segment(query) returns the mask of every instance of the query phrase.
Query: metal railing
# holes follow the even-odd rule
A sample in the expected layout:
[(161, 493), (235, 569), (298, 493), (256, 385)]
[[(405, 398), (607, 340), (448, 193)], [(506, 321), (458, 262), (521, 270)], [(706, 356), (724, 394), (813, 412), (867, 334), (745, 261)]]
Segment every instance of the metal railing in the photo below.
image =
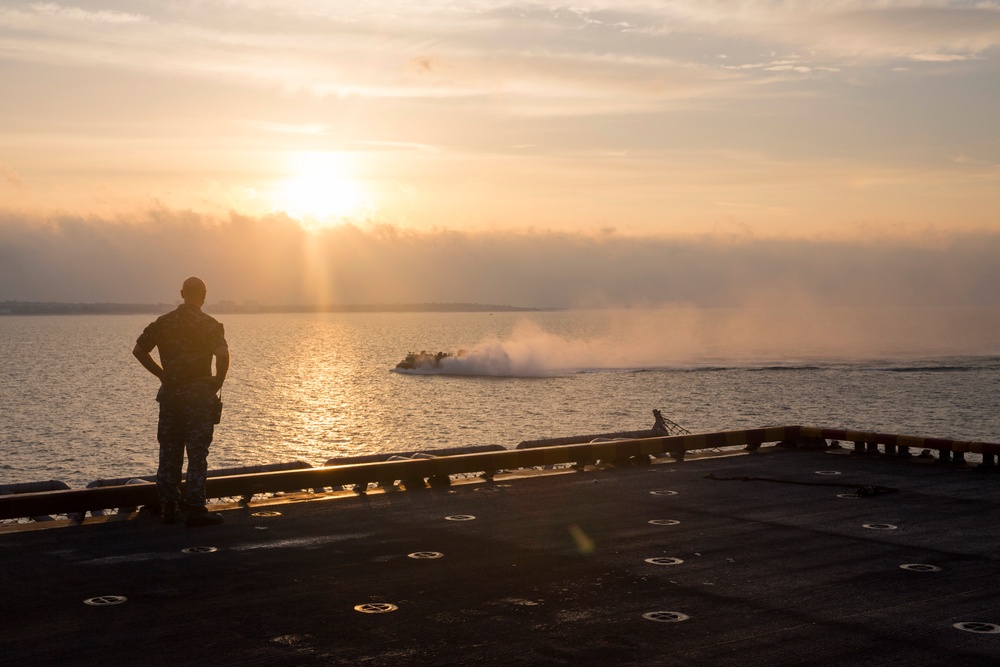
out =
[[(477, 473), (489, 478), (497, 471), (604, 462), (625, 462), (643, 457), (669, 455), (681, 460), (688, 451), (743, 446), (752, 451), (770, 442), (794, 444), (807, 440), (835, 439), (887, 445), (936, 449), (940, 452), (975, 452), (983, 455), (984, 464), (993, 465), (994, 456), (1000, 455), (1000, 444), (933, 438), (924, 438), (837, 429), (805, 427), (795, 425), (686, 435), (666, 436), (452, 455), (288, 470), (282, 470), (208, 477), (206, 484), (207, 495), (212, 498), (232, 497), (245, 498), (259, 494), (339, 487), (367, 488), (370, 483), (390, 485), (398, 481)], [(78, 514), (87, 511), (152, 504), (157, 502), (155, 484), (138, 484), (0, 495), (0, 519), (62, 514)]]

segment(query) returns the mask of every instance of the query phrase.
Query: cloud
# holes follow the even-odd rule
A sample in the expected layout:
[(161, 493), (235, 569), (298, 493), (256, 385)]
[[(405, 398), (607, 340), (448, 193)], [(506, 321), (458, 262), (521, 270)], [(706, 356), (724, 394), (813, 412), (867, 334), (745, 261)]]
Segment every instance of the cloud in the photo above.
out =
[[(819, 74), (843, 76), (860, 65), (927, 61), (960, 65), (1000, 46), (1000, 5), (992, 3), (830, 1), (803, 3), (763, 1), (690, 0), (659, 3), (607, 3), (576, 10), (551, 2), (503, 5), (492, 3), (335, 3), (321, 6), (311, 3), (230, 2), (215, 10), (200, 3), (150, 6), (148, 15), (105, 10), (94, 11), (48, 3), (20, 4), (0, 11), (0, 52), (3, 58), (73, 67), (95, 67), (216, 81), (231, 85), (310, 93), (320, 97), (363, 98), (473, 99), (490, 109), (496, 104), (532, 114), (598, 114), (670, 108), (681, 100), (733, 99), (753, 93), (744, 83), (781, 83)], [(725, 69), (716, 61), (719, 51), (728, 54)]]
[(913, 54), (911, 57), (912, 60), (920, 62), (959, 62), (977, 59), (983, 59), (976, 56), (951, 54), (933, 53), (922, 53), (920, 54)]
[(881, 235), (862, 240), (636, 236), (536, 231), (418, 231), (387, 225), (341, 225), (309, 233), (288, 217), (207, 216), (158, 208), (126, 218), (41, 217), (31, 219), (9, 212), (0, 214), (0, 300), (150, 302), (173, 300), (179, 275), (199, 274), (207, 279), (214, 299), (257, 300), (265, 304), (476, 302), (542, 307), (694, 305), (702, 307), (789, 304), (828, 306), (1000, 305), (995, 285), (1000, 283), (1000, 233), (934, 234), (896, 238)]
[(0, 164), (0, 178), (9, 185), (16, 188), (22, 188), (24, 185), (23, 180), (19, 174), (13, 169), (5, 165)]
[(301, 135), (316, 136), (324, 136), (331, 134), (331, 128), (327, 125), (319, 123), (308, 123), (304, 124), (282, 123), (259, 121), (251, 119), (244, 119), (236, 122), (241, 125), (256, 131), (268, 133)]
[(111, 10), (90, 11), (82, 8), (65, 6), (54, 3), (32, 3), (27, 6), (32, 11), (44, 16), (49, 19), (61, 19), (69, 21), (102, 24), (129, 24), (146, 22), (150, 20), (148, 16)]
[(717, 37), (742, 37), (762, 44), (783, 45), (790, 49), (847, 59), (854, 63), (909, 57), (923, 53), (974, 54), (1000, 46), (1000, 5), (995, 2), (958, 3), (945, 0), (888, 1), (856, 0), (822, 0), (806, 3), (765, 0), (750, 0), (736, 4), (723, 0), (709, 0), (702, 2), (672, 2), (665, 5), (665, 12), (673, 13), (678, 22), (673, 28)]
[(443, 149), (439, 146), (414, 142), (390, 141), (380, 141), (368, 140), (356, 142), (356, 146), (363, 149), (376, 150), (390, 150), (415, 151), (425, 153), (440, 153)]

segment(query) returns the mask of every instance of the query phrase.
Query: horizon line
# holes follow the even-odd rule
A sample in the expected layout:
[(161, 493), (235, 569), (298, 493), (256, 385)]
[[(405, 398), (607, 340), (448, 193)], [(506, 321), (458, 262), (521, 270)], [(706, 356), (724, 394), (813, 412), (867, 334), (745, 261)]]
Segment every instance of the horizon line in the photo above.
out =
[[(487, 304), (471, 302), (436, 302), (341, 304), (293, 304), (267, 305), (251, 300), (240, 303), (230, 300), (222, 300), (218, 302), (205, 304), (204, 309), (208, 312), (224, 314), (254, 314), (308, 312), (522, 312), (566, 310), (564, 308), (546, 307), (514, 306), (505, 304)], [(168, 312), (183, 301), (146, 303), (124, 302), (62, 302), (7, 300), (0, 302), (0, 315), (83, 314), (144, 314), (154, 312)]]

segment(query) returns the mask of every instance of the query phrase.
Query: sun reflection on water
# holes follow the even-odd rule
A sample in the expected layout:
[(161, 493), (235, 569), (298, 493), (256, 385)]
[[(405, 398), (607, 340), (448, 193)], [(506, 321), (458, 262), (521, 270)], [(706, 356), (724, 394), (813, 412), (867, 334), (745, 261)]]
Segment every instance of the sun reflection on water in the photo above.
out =
[[(1000, 389), (1000, 357), (991, 354), (921, 361), (893, 358), (863, 362), (816, 358), (806, 364), (722, 360), (706, 366), (688, 364), (596, 369), (533, 377), (403, 375), (390, 371), (407, 351), (425, 349), (458, 350), (488, 339), (511, 341), (524, 319), (567, 341), (597, 338), (618, 356), (631, 348), (643, 359), (651, 356), (604, 314), (592, 312), (517, 313), (221, 314), (234, 359), (223, 395), (225, 407), (209, 457), (212, 469), (300, 460), (316, 466), (336, 456), (425, 450), (451, 446), (498, 444), (511, 448), (521, 440), (648, 427), (653, 407), (694, 432), (790, 423), (803, 423), (995, 442), (1000, 423), (994, 400)], [(156, 382), (128, 354), (149, 316), (75, 316), (36, 318), (0, 317), (0, 403), (6, 407), (0, 425), (0, 483), (58, 479), (78, 487), (98, 478), (147, 475), (156, 470)], [(958, 322), (964, 332), (979, 326), (992, 341), (1000, 315), (980, 322)], [(652, 326), (658, 338), (670, 338), (671, 326)]]

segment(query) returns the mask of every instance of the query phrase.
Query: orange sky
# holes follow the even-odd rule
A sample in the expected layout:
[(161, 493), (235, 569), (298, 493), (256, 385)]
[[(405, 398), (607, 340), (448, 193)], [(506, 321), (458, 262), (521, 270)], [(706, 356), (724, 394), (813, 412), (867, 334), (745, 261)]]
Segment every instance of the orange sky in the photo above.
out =
[[(878, 237), (925, 245), (943, 235), (1000, 233), (1000, 67), (1000, 2), (830, 0), (811, 2), (688, 0), (597, 2), (571, 8), (551, 2), (331, 2), (235, 0), (224, 4), (177, 1), (44, 2), (8, 0), (0, 8), (0, 213), (8, 226), (51, 229), (56, 219), (87, 218), (98, 229), (190, 214), (210, 225), (241, 215), (259, 221), (288, 214), (308, 232), (349, 224), (373, 235), (385, 227), (429, 235), (446, 229), (463, 234), (577, 234), (582, 239), (606, 237), (843, 240), (865, 244)], [(11, 240), (0, 251), (17, 254)]]
[(819, 232), (851, 235), (864, 227), (993, 229), (1000, 200), (999, 5), (994, 2), (722, 2), (594, 3), (576, 10), (554, 3), (447, 2), (405, 3), (289, 2), (278, 5), (250, 1), (225, 4), (177, 2), (6, 2), (0, 12), (0, 81), (5, 92), (0, 115), (0, 193), (7, 208), (105, 214), (160, 204), (170, 208), (258, 214), (279, 209), (326, 224), (345, 218), (414, 227), (600, 229), (646, 234), (716, 231), (803, 235)]

